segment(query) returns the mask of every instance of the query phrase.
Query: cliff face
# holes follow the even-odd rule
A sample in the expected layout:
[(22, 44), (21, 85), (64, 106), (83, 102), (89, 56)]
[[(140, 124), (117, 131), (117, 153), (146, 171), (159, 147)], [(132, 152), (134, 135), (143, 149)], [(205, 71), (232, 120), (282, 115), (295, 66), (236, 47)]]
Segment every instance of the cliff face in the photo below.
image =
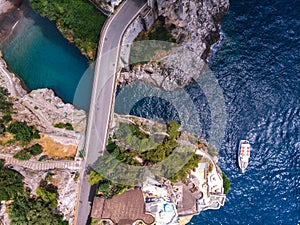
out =
[[(13, 107), (15, 113), (12, 114), (12, 118), (18, 121), (24, 121), (31, 125), (33, 125), (42, 133), (43, 141), (48, 140), (47, 143), (53, 142), (60, 146), (75, 146), (75, 151), (78, 147), (80, 151), (84, 140), (84, 135), (86, 124), (86, 114), (83, 110), (79, 110), (70, 104), (66, 104), (49, 89), (42, 89), (34, 90), (29, 93), (25, 91), (19, 78), (14, 74), (8, 71), (5, 61), (0, 56), (0, 86), (4, 87), (8, 90)], [(62, 124), (70, 123), (75, 130), (68, 130), (55, 127), (57, 123), (64, 123)], [(13, 146), (12, 148), (8, 148), (13, 152), (15, 147), (17, 148), (17, 146)], [(0, 151), (7, 148), (0, 146)], [(73, 150), (69, 155), (76, 155)]]
[(167, 24), (173, 24), (176, 28), (172, 30), (172, 34), (176, 39), (177, 43), (182, 43), (184, 47), (194, 52), (203, 59), (207, 58), (209, 51), (211, 45), (218, 41), (219, 37), (219, 23), (220, 21), (226, 13), (229, 7), (229, 0), (201, 0), (203, 1), (195, 0), (164, 0), (158, 8), (159, 14), (165, 16)]
[(144, 80), (164, 89), (170, 91), (184, 87), (191, 83), (193, 80), (198, 78), (205, 67), (205, 61), (209, 54), (211, 45), (217, 42), (220, 36), (219, 31), (219, 23), (228, 10), (229, 6), (229, 0), (179, 0), (162, 0), (158, 2), (158, 13), (165, 18), (166, 27), (172, 27), (171, 33), (174, 38), (181, 49), (184, 49), (185, 53), (179, 52), (166, 60), (164, 60), (158, 64), (154, 62), (149, 62), (142, 65), (134, 66), (131, 70), (120, 73), (119, 80), (119, 84), (124, 84), (129, 83), (137, 79)]

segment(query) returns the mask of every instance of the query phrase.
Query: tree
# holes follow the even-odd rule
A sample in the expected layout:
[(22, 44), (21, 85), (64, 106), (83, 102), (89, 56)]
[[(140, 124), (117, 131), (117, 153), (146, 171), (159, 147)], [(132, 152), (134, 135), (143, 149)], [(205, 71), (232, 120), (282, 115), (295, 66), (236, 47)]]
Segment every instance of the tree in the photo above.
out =
[(41, 154), (43, 150), (42, 151), (42, 146), (39, 144), (34, 144), (36, 145), (32, 145), (29, 149), (30, 153), (34, 156)]
[(55, 126), (53, 127), (62, 128), (63, 128), (67, 130), (74, 130), (73, 126), (71, 125), (73, 124), (67, 123), (58, 123), (53, 125)]
[(31, 140), (40, 138), (39, 133), (33, 126), (28, 126), (26, 122), (15, 121), (15, 122), (10, 123), (8, 127), (7, 126), (7, 131), (13, 134), (14, 134), (14, 138), (16, 141), (20, 141), (22, 145), (27, 145)]
[(169, 178), (172, 182), (176, 182), (180, 179), (186, 179), (189, 174), (190, 174), (191, 170), (192, 170), (198, 166), (199, 162), (199, 158), (197, 154), (193, 153), (191, 156), (191, 157), (187, 163), (178, 171), (170, 177)]
[(31, 157), (31, 155), (28, 149), (24, 149), (20, 151), (13, 156), (13, 158), (20, 160), (29, 160)]
[(35, 11), (39, 13), (43, 16), (55, 22), (57, 26), (62, 32), (65, 37), (73, 42), (83, 53), (89, 57), (92, 61), (96, 55), (97, 46), (98, 44), (100, 31), (105, 21), (106, 17), (101, 13), (87, 0), (75, 0), (71, 1), (67, 0), (30, 0), (32, 6)]
[(11, 112), (12, 114), (13, 108), (12, 109), (13, 104), (10, 102), (9, 97), (9, 93), (7, 89), (3, 87), (0, 87), (0, 112), (5, 116), (10, 116)]
[(58, 203), (57, 202), (57, 192), (54, 192), (48, 191), (45, 189), (41, 187), (38, 187), (36, 190), (36, 192), (37, 196), (42, 198), (44, 202), (51, 202), (55, 208), (56, 206), (57, 208)]
[(1, 159), (0, 166), (0, 201), (4, 200), (5, 201), (13, 199), (19, 192), (22, 192), (23, 188), (22, 176), (18, 173), (17, 172), (10, 169), (4, 167), (4, 164), (2, 160)]
[(29, 192), (25, 191), (16, 196), (10, 205), (8, 209), (9, 214), (11, 222), (11, 225), (37, 225), (35, 224), (44, 225), (67, 225), (68, 223), (67, 221), (63, 221), (63, 217), (57, 212), (55, 208), (51, 202), (46, 202), (41, 198), (31, 198)]

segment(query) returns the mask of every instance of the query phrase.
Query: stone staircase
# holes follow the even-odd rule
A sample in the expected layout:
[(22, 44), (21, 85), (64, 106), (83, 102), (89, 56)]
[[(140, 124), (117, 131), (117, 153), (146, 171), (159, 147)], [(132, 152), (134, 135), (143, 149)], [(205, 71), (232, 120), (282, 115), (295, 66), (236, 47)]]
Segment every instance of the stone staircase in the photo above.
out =
[(16, 165), (33, 170), (41, 171), (45, 170), (54, 169), (62, 169), (79, 170), (81, 167), (81, 161), (62, 160), (60, 161), (47, 161), (43, 162), (35, 161), (27, 160), (29, 161), (24, 161), (15, 159), (11, 156), (10, 155), (0, 154), (0, 159), (4, 159), (6, 165)]

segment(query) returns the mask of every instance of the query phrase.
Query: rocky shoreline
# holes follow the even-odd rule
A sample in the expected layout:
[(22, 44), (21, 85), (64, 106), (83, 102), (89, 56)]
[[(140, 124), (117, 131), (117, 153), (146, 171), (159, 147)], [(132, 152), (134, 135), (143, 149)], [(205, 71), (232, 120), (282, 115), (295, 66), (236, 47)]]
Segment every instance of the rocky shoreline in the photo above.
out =
[[(28, 92), (24, 89), (22, 81), (13, 73), (8, 71), (6, 63), (3, 59), (0, 50), (0, 85), (8, 90), (10, 100), (13, 104), (13, 108), (14, 112), (11, 116), (13, 120), (20, 121), (24, 121), (29, 125), (34, 125), (40, 132), (40, 139), (34, 140), (29, 144), (40, 144), (43, 148), (43, 156), (46, 156), (47, 160), (52, 161), (52, 159), (75, 159), (80, 161), (79, 151), (83, 149), (86, 123), (86, 113), (82, 110), (77, 110), (72, 104), (66, 104), (49, 89), (39, 89)], [(34, 195), (41, 180), (49, 173), (54, 173), (52, 182), (58, 187), (58, 210), (70, 224), (73, 224), (78, 185), (78, 180), (76, 177), (76, 170), (72, 169), (58, 169), (43, 171), (40, 167), (40, 170), (31, 170), (14, 164), (10, 167), (23, 175), (25, 186), (30, 188)], [(0, 152), (1, 156), (10, 157), (24, 149), (24, 146), (20, 146), (19, 143), (5, 145), (4, 141), (6, 136), (1, 136)], [(10, 202), (1, 202), (0, 207), (0, 223), (10, 224), (10, 220), (8, 215), (7, 208)], [(61, 129), (54, 125), (59, 123), (68, 123), (72, 124), (73, 130)], [(38, 160), (38, 157), (34, 157), (29, 161), (24, 162), (29, 164)], [(55, 162), (64, 162), (58, 160)]]
[[(8, 71), (6, 63), (0, 56), (0, 85), (6, 88), (10, 94), (11, 100), (13, 104), (13, 108), (16, 113), (12, 114), (12, 118), (18, 121), (24, 121), (31, 125), (33, 125), (48, 139), (50, 138), (53, 142), (68, 146), (76, 146), (80, 151), (83, 147), (85, 129), (86, 125), (86, 113), (82, 110), (77, 110), (72, 104), (66, 104), (49, 89), (42, 89), (34, 90), (28, 93), (23, 87), (20, 79), (14, 74)], [(74, 130), (61, 129), (54, 126), (54, 125), (60, 123), (69, 123), (73, 125)]]
[(148, 82), (165, 90), (171, 91), (185, 87), (198, 78), (206, 67), (206, 60), (209, 55), (211, 46), (219, 40), (220, 36), (219, 24), (221, 20), (225, 15), (229, 8), (229, 0), (214, 0), (210, 1), (206, 0), (200, 2), (195, 0), (188, 1), (184, 0), (166, 0), (161, 2), (158, 8), (158, 15), (163, 16), (167, 27), (172, 27), (171, 34), (180, 48), (184, 49), (185, 53), (181, 54), (179, 49), (176, 54), (164, 59), (158, 63), (152, 61), (145, 64), (144, 63), (133, 66), (130, 70), (124, 70), (120, 72), (118, 80), (120, 85), (128, 84), (136, 80), (142, 80)]
[[(13, 73), (8, 71), (6, 62), (2, 57), (2, 53), (0, 49), (0, 85), (7, 89), (12, 99), (14, 109), (17, 113), (12, 115), (13, 119), (20, 121), (24, 121), (31, 125), (33, 125), (41, 132), (56, 142), (65, 145), (73, 145), (83, 149), (84, 136), (86, 121), (86, 113), (82, 110), (77, 110), (72, 104), (66, 104), (51, 90), (46, 88), (35, 90), (28, 92), (25, 85), (22, 80)], [(0, 43), (4, 43), (10, 36), (15, 26), (22, 17), (26, 16), (26, 13), (32, 10), (28, 0), (0, 0)], [(55, 127), (54, 125), (60, 123), (69, 123), (73, 125), (74, 130), (72, 131)]]
[[(130, 115), (122, 115), (114, 114), (114, 122), (110, 132), (111, 140), (117, 145), (120, 152), (115, 155), (123, 154), (122, 159), (126, 161), (128, 159), (124, 149), (132, 154), (130, 162), (136, 162), (130, 165), (148, 167), (148, 176), (145, 181), (145, 173), (141, 178), (138, 172), (127, 176), (122, 169), (113, 163), (112, 168), (106, 167), (118, 172), (120, 177), (114, 176), (113, 180), (126, 179), (122, 181), (128, 184), (134, 180), (138, 181), (135, 186), (143, 192), (145, 200), (151, 195), (152, 202), (145, 202), (145, 210), (152, 215), (157, 216), (154, 205), (158, 204), (154, 199), (157, 193), (161, 201), (165, 201), (171, 204), (175, 204), (177, 213), (172, 222), (168, 223), (182, 225), (186, 224), (196, 215), (207, 209), (218, 209), (224, 205), (226, 198), (222, 172), (218, 164), (219, 153), (207, 141), (177, 127), (179, 132), (176, 138), (177, 147), (171, 155), (157, 164), (151, 164), (151, 159), (146, 157), (147, 164), (144, 164), (145, 156), (142, 152), (147, 151), (147, 142), (151, 142), (151, 151), (156, 151), (155, 145), (160, 145), (170, 137), (170, 127), (175, 125), (165, 124), (155, 121)], [(178, 175), (176, 180), (166, 178), (171, 171), (173, 176), (178, 170), (187, 158), (190, 172), (185, 178)], [(105, 160), (100, 162), (101, 168), (94, 164), (94, 169), (105, 177), (105, 173), (100, 172)], [(179, 153), (182, 146), (185, 152), (180, 158), (173, 156)], [(157, 182), (154, 188), (146, 189), (154, 183), (148, 183), (149, 179)], [(128, 129), (131, 126), (135, 126), (139, 132), (133, 132)], [(139, 136), (142, 134), (148, 134), (140, 139), (134, 139), (135, 135)], [(101, 217), (92, 211), (92, 217), (102, 219)], [(172, 187), (180, 191), (173, 194)], [(149, 195), (148, 190), (156, 190)], [(162, 168), (158, 168), (160, 163), (164, 164)], [(186, 173), (182, 169), (178, 174)], [(162, 194), (163, 190), (167, 190), (167, 194)], [(168, 168), (168, 171), (163, 172), (164, 168)], [(170, 162), (168, 157), (174, 157)], [(194, 186), (191, 181), (194, 179), (195, 181)], [(156, 157), (162, 157), (159, 153)], [(102, 191), (101, 197), (105, 196)], [(165, 146), (164, 151), (169, 147)], [(156, 189), (158, 186), (163, 189)], [(202, 203), (197, 205), (197, 201)], [(198, 159), (196, 161), (193, 155)], [(191, 152), (186, 155), (187, 151)], [(157, 223), (159, 220), (156, 216)], [(181, 157), (188, 157), (184, 159)]]

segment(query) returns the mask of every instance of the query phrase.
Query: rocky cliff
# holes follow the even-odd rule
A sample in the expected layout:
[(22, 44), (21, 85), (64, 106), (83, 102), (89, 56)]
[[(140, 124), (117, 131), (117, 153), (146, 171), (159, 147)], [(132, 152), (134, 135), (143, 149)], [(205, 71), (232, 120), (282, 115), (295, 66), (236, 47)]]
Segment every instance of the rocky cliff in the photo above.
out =
[[(12, 118), (18, 121), (25, 121), (30, 125), (34, 125), (42, 134), (43, 139), (48, 140), (47, 143), (51, 142), (53, 148), (53, 143), (61, 146), (74, 146), (81, 148), (83, 143), (86, 124), (86, 113), (82, 110), (77, 110), (72, 104), (66, 104), (49, 89), (42, 89), (34, 90), (28, 93), (23, 87), (19, 78), (14, 74), (8, 71), (5, 61), (1, 57), (1, 51), (0, 53), (0, 86), (5, 87), (8, 91), (13, 105), (14, 113), (12, 114)], [(73, 130), (62, 129), (54, 126), (59, 123), (67, 124), (68, 123), (72, 124)], [(75, 155), (74, 149), (72, 154), (67, 154), (68, 156)], [(12, 147), (9, 152), (14, 152)], [(3, 148), (7, 150), (9, 148)]]
[[(166, 27), (173, 27), (170, 31), (176, 42), (181, 50), (177, 50), (177, 54), (174, 54), (170, 57), (165, 58), (160, 62), (149, 62), (145, 64), (134, 66), (131, 70), (121, 72), (119, 79), (120, 84), (129, 83), (136, 79), (144, 80), (152, 83), (157, 86), (169, 91), (184, 87), (190, 83), (200, 75), (202, 70), (205, 69), (205, 61), (209, 54), (211, 45), (217, 42), (220, 36), (219, 31), (219, 23), (229, 8), (229, 0), (161, 0), (158, 4), (158, 13), (165, 18)], [(184, 53), (181, 53), (182, 48)]]

